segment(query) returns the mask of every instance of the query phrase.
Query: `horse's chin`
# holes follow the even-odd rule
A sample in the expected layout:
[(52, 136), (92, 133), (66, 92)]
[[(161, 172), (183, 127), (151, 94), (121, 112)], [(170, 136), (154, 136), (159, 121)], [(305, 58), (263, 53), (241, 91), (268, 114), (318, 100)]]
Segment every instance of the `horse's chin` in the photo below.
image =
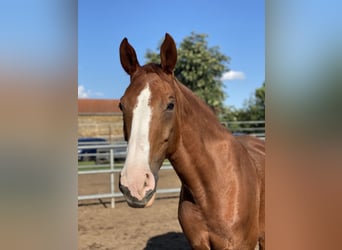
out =
[(145, 207), (149, 207), (153, 205), (151, 204), (153, 204), (155, 199), (156, 193), (154, 193), (152, 197), (150, 199), (146, 204)]
[(149, 199), (148, 197), (148, 200), (145, 199), (142, 201), (135, 200), (133, 201), (126, 197), (126, 200), (129, 206), (135, 208), (146, 208), (152, 206), (153, 203), (155, 199), (156, 193), (154, 192), (150, 197)]

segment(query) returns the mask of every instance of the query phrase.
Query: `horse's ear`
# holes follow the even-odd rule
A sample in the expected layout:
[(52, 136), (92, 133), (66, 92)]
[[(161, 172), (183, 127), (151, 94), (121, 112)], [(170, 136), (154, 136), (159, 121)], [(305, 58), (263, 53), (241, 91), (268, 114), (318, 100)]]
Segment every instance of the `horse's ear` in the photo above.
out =
[(120, 46), (120, 58), (121, 64), (123, 68), (128, 74), (132, 76), (140, 66), (138, 61), (137, 58), (136, 53), (134, 49), (128, 42), (127, 38), (124, 38), (121, 43)]
[(172, 37), (167, 33), (166, 32), (165, 38), (162, 45), (160, 50), (161, 64), (163, 70), (168, 74), (172, 74), (174, 70), (177, 60), (177, 52), (176, 45)]

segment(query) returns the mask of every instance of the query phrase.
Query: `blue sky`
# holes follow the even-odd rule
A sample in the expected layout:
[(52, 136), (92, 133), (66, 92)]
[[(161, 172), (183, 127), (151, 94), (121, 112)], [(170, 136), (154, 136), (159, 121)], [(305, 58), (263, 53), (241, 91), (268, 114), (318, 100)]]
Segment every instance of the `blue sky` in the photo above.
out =
[(121, 1), (103, 0), (99, 1), (89, 0), (78, 0), (78, 73), (79, 97), (98, 98), (120, 98), (129, 83), (129, 77), (121, 67), (119, 57), (119, 44), (125, 36), (136, 50), (140, 65), (145, 63), (144, 55), (149, 48), (155, 51), (166, 32), (172, 35), (178, 46), (182, 40), (192, 32), (209, 34), (208, 40), (209, 46), (219, 46), (221, 52), (231, 58), (228, 67), (232, 70), (225, 78), (233, 78), (224, 81), (227, 98), (224, 104), (241, 108), (243, 104), (265, 80), (265, 10), (264, 1), (260, 0), (220, 0), (207, 0), (187, 1), (183, 0), (163, 1), (152, 0), (140, 1), (129, 0)]

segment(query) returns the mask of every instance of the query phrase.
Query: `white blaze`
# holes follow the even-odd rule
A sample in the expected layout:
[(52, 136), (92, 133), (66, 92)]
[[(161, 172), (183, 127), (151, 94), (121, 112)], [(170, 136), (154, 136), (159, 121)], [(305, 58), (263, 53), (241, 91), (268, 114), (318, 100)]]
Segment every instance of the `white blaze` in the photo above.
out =
[[(136, 173), (139, 172), (150, 171), (149, 166), (149, 153), (150, 149), (149, 138), (149, 131), (152, 112), (150, 105), (151, 92), (148, 83), (145, 88), (142, 90), (137, 99), (137, 104), (133, 111), (133, 116), (131, 130), (130, 138), (128, 143), (127, 156), (124, 167), (125, 172), (132, 172), (127, 169), (129, 168), (136, 168), (132, 171)], [(130, 180), (127, 181), (130, 182)]]

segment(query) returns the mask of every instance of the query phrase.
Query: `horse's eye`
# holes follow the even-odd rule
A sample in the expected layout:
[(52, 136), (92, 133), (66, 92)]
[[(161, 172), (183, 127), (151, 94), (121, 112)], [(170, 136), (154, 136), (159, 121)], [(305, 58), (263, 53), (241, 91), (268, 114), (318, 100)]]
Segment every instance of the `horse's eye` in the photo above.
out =
[(121, 102), (120, 102), (118, 106), (121, 111), (123, 110), (123, 108)]
[(173, 110), (174, 106), (174, 102), (173, 104), (172, 102), (167, 105), (167, 110)]

